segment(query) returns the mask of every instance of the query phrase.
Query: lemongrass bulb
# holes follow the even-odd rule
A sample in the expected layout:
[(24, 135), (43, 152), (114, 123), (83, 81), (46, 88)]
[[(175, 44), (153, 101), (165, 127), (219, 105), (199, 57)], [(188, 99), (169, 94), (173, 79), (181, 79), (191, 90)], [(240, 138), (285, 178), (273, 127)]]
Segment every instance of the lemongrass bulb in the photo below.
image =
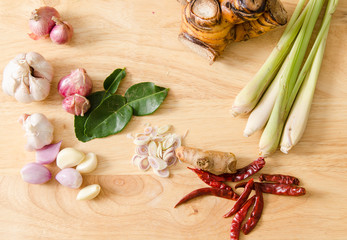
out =
[(252, 134), (261, 129), (264, 127), (270, 116), (272, 110), (275, 103), (279, 88), (279, 78), (276, 78), (272, 83), (269, 88), (264, 95), (261, 100), (256, 107), (251, 113), (248, 119), (246, 126), (244, 130), (244, 136), (247, 137), (251, 136)]
[(281, 141), (280, 145), (280, 149), (282, 152), (287, 154), (291, 148), (297, 144), (301, 138), (306, 128), (307, 123), (312, 102), (321, 64), (323, 57), (325, 48), (326, 40), (327, 35), (328, 31), (326, 31), (326, 35), (322, 41), (320, 45), (316, 55), (310, 71), (306, 77), (295, 101), (292, 109), (290, 113), (283, 132)]

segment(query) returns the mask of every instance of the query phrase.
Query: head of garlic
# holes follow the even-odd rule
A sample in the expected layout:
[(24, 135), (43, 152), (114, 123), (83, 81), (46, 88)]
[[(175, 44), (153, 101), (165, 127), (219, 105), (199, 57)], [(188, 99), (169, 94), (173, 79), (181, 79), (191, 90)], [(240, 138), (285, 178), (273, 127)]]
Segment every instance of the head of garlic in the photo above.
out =
[(45, 146), (51, 143), (53, 139), (53, 130), (54, 130), (53, 126), (49, 121), (46, 116), (40, 113), (35, 113), (31, 115), (25, 114), (21, 117), (19, 121), (23, 124), (23, 128), (26, 132), (25, 134), (27, 137), (27, 143), (26, 148), (28, 151), (32, 151), (43, 148)]
[(11, 60), (5, 68), (3, 74), (2, 87), (4, 92), (11, 96), (15, 97), (17, 101), (25, 103), (29, 103), (35, 101), (40, 101), (46, 98), (49, 94), (50, 88), (50, 84), (52, 80), (53, 76), (53, 68), (51, 64), (45, 60), (43, 56), (35, 52), (30, 52), (28, 53), (24, 53), (18, 54), (15, 58)]

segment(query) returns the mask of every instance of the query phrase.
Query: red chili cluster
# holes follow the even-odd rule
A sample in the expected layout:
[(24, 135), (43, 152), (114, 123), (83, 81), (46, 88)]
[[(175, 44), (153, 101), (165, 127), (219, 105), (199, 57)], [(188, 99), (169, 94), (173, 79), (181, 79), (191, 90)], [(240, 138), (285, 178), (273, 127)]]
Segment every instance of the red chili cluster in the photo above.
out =
[[(262, 174), (259, 178), (260, 182), (254, 182), (253, 178), (246, 182), (239, 183), (234, 187), (237, 188), (244, 187), (244, 190), (240, 196), (234, 192), (232, 188), (223, 182), (236, 182), (241, 181), (255, 174), (265, 166), (265, 159), (260, 157), (249, 165), (236, 171), (236, 173), (230, 174), (215, 175), (204, 170), (188, 168), (197, 174), (199, 178), (211, 187), (197, 189), (185, 196), (177, 203), (175, 207), (194, 198), (205, 195), (210, 195), (235, 200), (236, 202), (231, 210), (223, 216), (225, 217), (229, 217), (235, 214), (231, 226), (230, 236), (232, 240), (239, 239), (239, 236), (241, 229), (244, 234), (248, 234), (254, 229), (260, 218), (262, 213), (264, 203), (263, 200), (263, 193), (267, 193), (279, 195), (294, 196), (300, 196), (305, 194), (305, 189), (297, 186), (300, 181), (296, 178), (291, 176)], [(244, 225), (242, 227), (242, 223), (245, 219), (248, 211), (253, 204), (253, 208), (249, 217)], [(255, 191), (255, 195), (250, 198), (249, 197), (253, 189)]]

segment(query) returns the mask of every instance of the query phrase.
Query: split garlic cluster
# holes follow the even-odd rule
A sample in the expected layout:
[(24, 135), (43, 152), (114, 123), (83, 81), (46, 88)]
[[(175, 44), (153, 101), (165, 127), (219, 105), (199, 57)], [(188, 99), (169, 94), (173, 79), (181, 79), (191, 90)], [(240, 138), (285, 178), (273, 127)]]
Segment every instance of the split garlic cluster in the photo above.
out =
[(23, 53), (19, 54), (12, 60), (8, 64), (5, 68), (3, 74), (2, 87), (4, 92), (9, 95), (15, 97), (16, 100), (23, 103), (30, 103), (34, 101), (40, 101), (44, 99), (48, 96), (50, 91), (50, 87), (53, 77), (53, 68), (51, 64), (41, 55), (35, 52), (30, 52), (28, 53)]

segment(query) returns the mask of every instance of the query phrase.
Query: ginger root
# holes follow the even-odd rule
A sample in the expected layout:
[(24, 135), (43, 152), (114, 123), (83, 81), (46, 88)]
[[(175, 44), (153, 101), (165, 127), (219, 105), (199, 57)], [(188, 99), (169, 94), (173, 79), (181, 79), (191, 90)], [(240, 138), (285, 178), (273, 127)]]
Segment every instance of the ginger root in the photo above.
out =
[(287, 21), (287, 14), (280, 0), (188, 0), (179, 0), (183, 6), (182, 11), (182, 19), (181, 32), (178, 39), (185, 45), (195, 52), (209, 60), (211, 65), (219, 55), (220, 56), (228, 44), (232, 42), (244, 41), (261, 35), (279, 26), (285, 25)]
[(236, 159), (234, 154), (228, 152), (210, 151), (205, 151), (201, 149), (181, 146), (175, 150), (176, 155), (179, 160), (183, 162), (187, 163), (195, 167), (209, 172), (217, 175), (225, 173), (232, 173), (236, 172)]

